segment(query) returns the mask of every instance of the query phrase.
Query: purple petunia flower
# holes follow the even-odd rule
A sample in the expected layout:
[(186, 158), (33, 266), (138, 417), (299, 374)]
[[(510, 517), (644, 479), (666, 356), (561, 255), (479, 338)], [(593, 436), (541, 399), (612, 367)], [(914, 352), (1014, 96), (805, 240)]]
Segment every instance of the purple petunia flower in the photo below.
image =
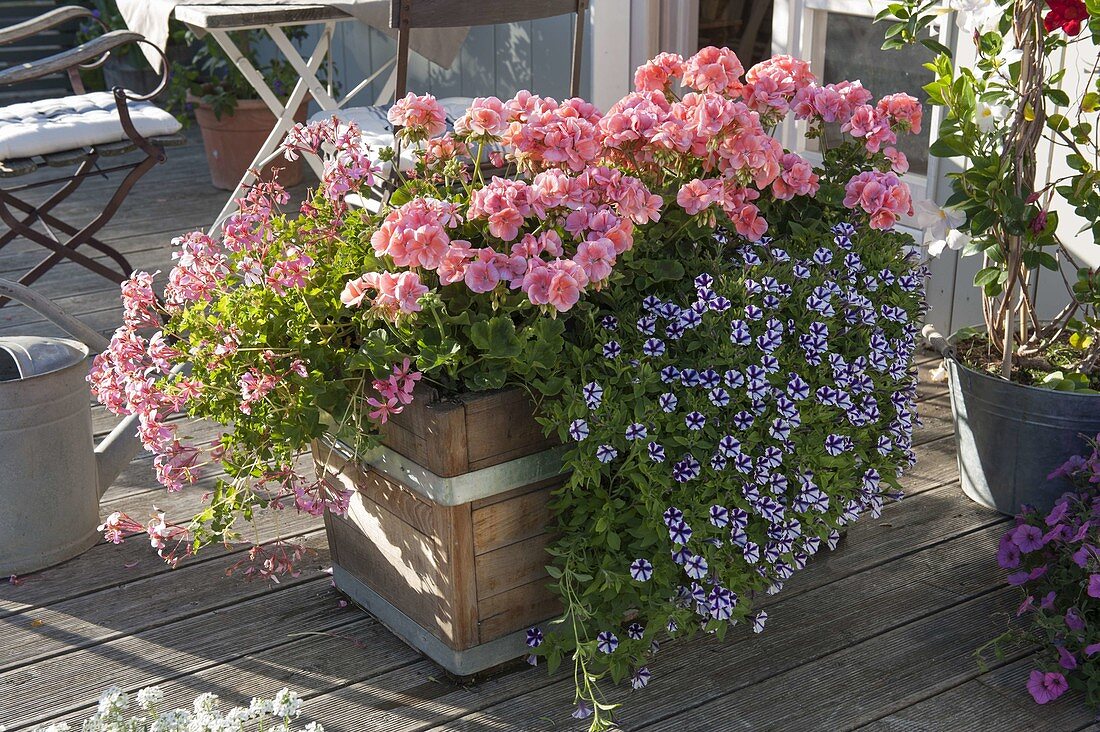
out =
[(683, 519), (684, 515), (683, 511), (676, 507), (671, 506), (663, 512), (663, 520), (666, 526), (670, 527), (674, 524), (679, 522)]
[(586, 701), (581, 701), (576, 704), (575, 709), (571, 716), (577, 719), (585, 719), (593, 714), (593, 709)]
[(666, 350), (665, 342), (657, 338), (649, 338), (644, 342), (642, 349), (643, 355), (650, 357), (658, 357), (664, 354)]
[(999, 566), (1003, 569), (1014, 569), (1020, 565), (1021, 553), (1019, 548), (1011, 539), (1011, 535), (1007, 534), (1001, 539), (998, 550), (997, 557)]
[(601, 318), (600, 324), (604, 329), (612, 331), (616, 330), (618, 326), (618, 319), (612, 315), (608, 315)]
[(644, 635), (644, 626), (636, 622), (632, 622), (627, 629), (627, 634), (630, 639), (635, 640), (641, 640)]
[(632, 562), (629, 569), (631, 577), (635, 580), (641, 582), (646, 582), (652, 577), (653, 571), (653, 564), (644, 558), (639, 558)]
[(531, 627), (526, 632), (526, 645), (530, 647), (535, 648), (539, 646), (543, 643), (544, 637), (543, 633), (539, 627)]
[(678, 399), (674, 393), (670, 392), (665, 392), (658, 397), (658, 404), (665, 413), (670, 413), (674, 411), (678, 404)]
[(1100, 574), (1091, 574), (1088, 581), (1087, 594), (1093, 598), (1100, 598)]
[(752, 622), (752, 628), (754, 633), (761, 633), (764, 629), (768, 616), (765, 610), (761, 610), (750, 617)]
[(625, 435), (626, 439), (631, 441), (645, 439), (647, 436), (647, 431), (645, 426), (640, 423), (633, 423), (626, 428)]
[(1069, 688), (1064, 676), (1057, 672), (1044, 672), (1036, 669), (1031, 671), (1027, 684), (1027, 689), (1037, 704), (1046, 704), (1059, 698)]
[(1070, 608), (1065, 612), (1064, 619), (1066, 626), (1072, 631), (1077, 632), (1083, 630), (1085, 626), (1085, 622), (1079, 613), (1075, 608)]
[(1063, 668), (1071, 671), (1077, 668), (1078, 665), (1077, 658), (1063, 646), (1058, 646), (1057, 650), (1059, 657), (1059, 665)]
[(666, 458), (665, 450), (663, 446), (655, 442), (649, 442), (647, 446), (647, 452), (650, 459), (655, 462), (663, 462)]
[(642, 667), (635, 671), (631, 678), (631, 687), (636, 690), (646, 687), (651, 678), (651, 673), (647, 667)]
[(1037, 527), (1024, 524), (1017, 527), (1012, 535), (1012, 541), (1025, 554), (1042, 548), (1044, 544), (1043, 537), (1043, 532)]
[(602, 353), (605, 358), (612, 359), (617, 358), (622, 352), (622, 346), (616, 341), (610, 341), (602, 346)]
[(610, 631), (602, 631), (597, 634), (596, 641), (597, 649), (601, 652), (607, 654), (611, 654), (617, 649), (619, 642), (618, 638)]

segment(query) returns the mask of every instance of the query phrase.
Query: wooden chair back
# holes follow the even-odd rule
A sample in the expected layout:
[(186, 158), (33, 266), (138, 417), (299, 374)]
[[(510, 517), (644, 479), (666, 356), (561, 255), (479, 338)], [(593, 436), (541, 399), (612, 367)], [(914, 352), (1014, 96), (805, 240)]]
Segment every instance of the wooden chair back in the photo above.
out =
[(407, 83), (410, 31), (415, 28), (449, 28), (467, 26), (480, 26), (539, 19), (574, 13), (575, 17), (571, 65), (570, 96), (578, 96), (585, 18), (589, 0), (391, 0), (390, 26), (398, 31), (398, 41), (395, 98), (404, 97), (407, 91)]

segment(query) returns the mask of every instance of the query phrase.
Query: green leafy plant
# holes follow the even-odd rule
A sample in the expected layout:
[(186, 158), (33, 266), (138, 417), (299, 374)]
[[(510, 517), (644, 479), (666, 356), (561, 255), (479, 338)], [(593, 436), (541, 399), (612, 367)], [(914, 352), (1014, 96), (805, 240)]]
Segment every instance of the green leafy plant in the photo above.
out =
[[(1051, 322), (1040, 322), (1032, 300), (1032, 290), (1040, 268), (1060, 272), (1059, 258), (1073, 263), (1074, 259), (1057, 234), (1059, 205), (1073, 210), (1086, 221), (1079, 233), (1100, 245), (1100, 172), (1097, 168), (1098, 150), (1097, 113), (1100, 109), (1100, 70), (1095, 59), (1085, 71), (1086, 89), (1072, 98), (1065, 83), (1067, 47), (1100, 41), (1100, 2), (1077, 0), (987, 0), (954, 6), (962, 42), (973, 42), (975, 60), (970, 66), (957, 61), (952, 51), (927, 35), (927, 29), (942, 15), (940, 3), (929, 0), (908, 0), (890, 3), (877, 17), (887, 25), (884, 49), (920, 42), (937, 55), (926, 67), (936, 76), (925, 88), (931, 102), (945, 112), (930, 153), (940, 157), (961, 157), (966, 169), (950, 174), (952, 194), (945, 203), (950, 219), (959, 214), (961, 234), (947, 239), (951, 247), (983, 258), (983, 267), (975, 274), (974, 285), (981, 290), (986, 334), (1004, 377), (1013, 378), (1014, 360), (1048, 357), (1052, 349), (1068, 344), (1074, 353), (1061, 353), (1070, 363), (1052, 365), (1047, 371), (1062, 369), (1066, 378), (1038, 379), (1039, 384), (1063, 388), (1067, 384), (1086, 383), (1099, 387), (1095, 272), (1082, 267), (1077, 284), (1069, 285), (1069, 305)], [(1036, 180), (1037, 148), (1046, 139), (1067, 162), (1071, 173), (1054, 179)]]

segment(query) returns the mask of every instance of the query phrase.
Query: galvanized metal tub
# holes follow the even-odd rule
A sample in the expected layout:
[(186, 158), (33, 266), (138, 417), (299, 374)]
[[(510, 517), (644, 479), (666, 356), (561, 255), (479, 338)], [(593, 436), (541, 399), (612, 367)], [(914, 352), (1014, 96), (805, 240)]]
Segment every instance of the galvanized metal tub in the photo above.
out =
[(1048, 479), (1049, 474), (1071, 457), (1086, 449), (1081, 435), (1095, 437), (1100, 431), (1100, 396), (1043, 389), (1014, 383), (970, 369), (948, 355), (946, 359), (961, 483), (964, 493), (974, 501), (1009, 515), (1017, 514), (1022, 504), (1029, 504), (1043, 511), (1049, 510), (1057, 498), (1073, 487), (1065, 478)]

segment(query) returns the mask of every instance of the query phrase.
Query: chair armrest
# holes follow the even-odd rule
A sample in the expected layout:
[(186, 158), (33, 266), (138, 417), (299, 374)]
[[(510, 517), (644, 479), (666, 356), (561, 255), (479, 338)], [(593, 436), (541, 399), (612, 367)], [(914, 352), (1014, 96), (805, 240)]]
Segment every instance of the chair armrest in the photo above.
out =
[(32, 62), (16, 65), (0, 71), (0, 86), (20, 83), (63, 71), (93, 61), (102, 61), (105, 55), (119, 46), (145, 40), (142, 35), (131, 31), (115, 30), (104, 34), (66, 51)]
[(50, 11), (36, 17), (5, 28), (0, 28), (0, 45), (11, 43), (31, 37), (41, 32), (66, 23), (77, 18), (93, 17), (91, 10), (86, 8), (73, 6), (65, 6)]

